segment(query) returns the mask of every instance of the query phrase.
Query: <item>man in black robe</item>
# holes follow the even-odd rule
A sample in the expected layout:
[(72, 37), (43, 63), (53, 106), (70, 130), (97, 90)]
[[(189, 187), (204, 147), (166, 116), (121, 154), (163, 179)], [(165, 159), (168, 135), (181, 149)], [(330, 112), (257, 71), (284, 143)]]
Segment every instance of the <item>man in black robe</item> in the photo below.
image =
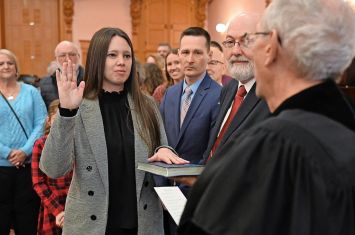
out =
[(349, 103), (336, 85), (334, 81), (350, 63), (355, 54), (355, 19), (351, 8), (344, 1), (330, 0), (274, 0), (266, 10), (256, 32), (248, 32), (240, 43), (246, 55), (254, 60), (257, 85), (256, 94), (266, 100), (273, 117), (225, 144), (210, 162), (192, 189), (179, 225), (179, 234), (202, 234), (217, 235), (232, 234), (261, 235), (287, 234), (302, 235), (315, 234), (328, 235), (339, 234), (346, 235), (355, 234), (355, 114)]

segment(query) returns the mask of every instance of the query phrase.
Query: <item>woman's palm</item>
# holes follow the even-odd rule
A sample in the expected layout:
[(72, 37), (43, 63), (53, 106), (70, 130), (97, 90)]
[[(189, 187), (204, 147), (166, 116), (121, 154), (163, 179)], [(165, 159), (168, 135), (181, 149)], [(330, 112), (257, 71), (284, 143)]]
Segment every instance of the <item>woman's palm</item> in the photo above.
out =
[(77, 109), (80, 105), (82, 101), (83, 97), (83, 93), (85, 85), (85, 82), (81, 81), (78, 87), (77, 82), (77, 77), (76, 72), (75, 65), (69, 61), (64, 63), (62, 67), (62, 71), (56, 71), (57, 84), (60, 103), (61, 108), (73, 109)]

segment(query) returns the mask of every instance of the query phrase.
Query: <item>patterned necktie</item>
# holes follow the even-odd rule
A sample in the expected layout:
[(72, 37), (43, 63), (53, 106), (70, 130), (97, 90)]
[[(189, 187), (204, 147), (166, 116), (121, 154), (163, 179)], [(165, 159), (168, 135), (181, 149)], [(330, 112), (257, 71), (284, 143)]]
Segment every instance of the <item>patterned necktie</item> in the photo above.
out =
[(192, 89), (188, 86), (187, 86), (184, 91), (185, 96), (184, 97), (182, 101), (182, 104), (180, 114), (180, 128), (182, 125), (188, 110), (191, 103), (192, 93), (193, 93)]
[(230, 124), (234, 118), (244, 98), (244, 97), (247, 93), (245, 88), (243, 85), (239, 87), (239, 88), (236, 95), (235, 96), (233, 104), (230, 112), (228, 117), (221, 130), (217, 138), (216, 139), (209, 156), (208, 160), (210, 160), (210, 159), (215, 152), (220, 143)]

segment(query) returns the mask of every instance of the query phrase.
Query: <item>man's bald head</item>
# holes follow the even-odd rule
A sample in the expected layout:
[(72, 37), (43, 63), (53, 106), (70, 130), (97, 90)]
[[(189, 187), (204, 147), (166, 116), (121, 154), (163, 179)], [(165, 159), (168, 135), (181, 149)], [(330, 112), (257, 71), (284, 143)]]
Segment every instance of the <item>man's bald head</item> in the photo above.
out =
[(56, 47), (54, 51), (56, 60), (58, 64), (59, 67), (61, 68), (64, 62), (68, 62), (66, 61), (71, 60), (77, 67), (78, 69), (80, 61), (79, 60), (80, 58), (79, 51), (76, 45), (73, 43), (69, 41), (61, 41)]
[[(256, 32), (256, 27), (258, 23), (261, 16), (258, 14), (251, 12), (244, 12), (237, 15), (229, 22), (228, 27), (226, 33), (226, 38), (223, 44), (225, 48), (224, 53), (225, 57), (228, 62), (228, 68), (229, 72), (233, 78), (243, 83), (245, 83), (250, 80), (254, 77), (254, 69), (252, 61), (246, 57), (240, 45), (240, 41), (244, 38), (246, 34)], [(234, 46), (229, 47), (230, 43), (227, 42), (232, 42), (232, 46), (235, 41)]]

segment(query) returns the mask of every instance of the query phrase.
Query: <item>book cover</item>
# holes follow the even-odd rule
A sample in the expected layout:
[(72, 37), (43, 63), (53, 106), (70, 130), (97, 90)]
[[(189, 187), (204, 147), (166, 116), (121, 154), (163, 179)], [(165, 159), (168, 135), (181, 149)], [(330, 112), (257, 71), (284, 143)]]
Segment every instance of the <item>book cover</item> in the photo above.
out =
[(204, 168), (204, 165), (190, 164), (168, 164), (161, 162), (138, 162), (138, 164), (137, 169), (166, 177), (183, 176), (189, 176), (200, 175)]

